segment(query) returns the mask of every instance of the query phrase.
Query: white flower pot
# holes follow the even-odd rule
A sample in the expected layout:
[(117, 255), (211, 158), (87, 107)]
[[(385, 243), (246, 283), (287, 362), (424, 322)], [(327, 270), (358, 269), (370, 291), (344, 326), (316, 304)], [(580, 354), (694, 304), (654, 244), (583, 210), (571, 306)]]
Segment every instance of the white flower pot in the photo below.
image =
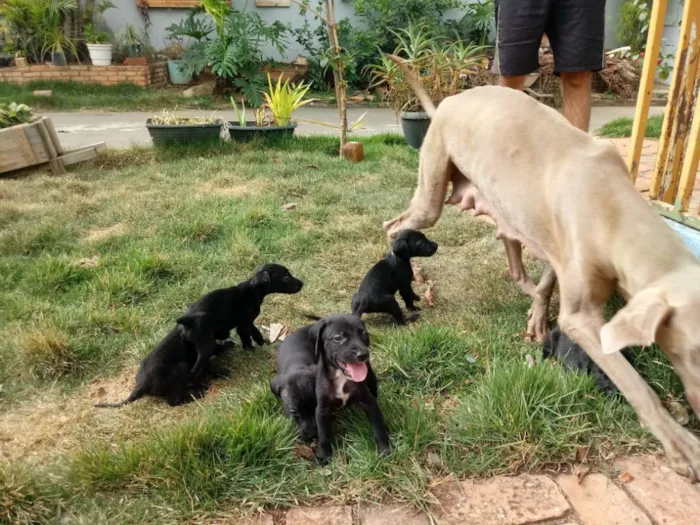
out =
[(92, 64), (96, 66), (107, 66), (111, 65), (112, 59), (112, 46), (111, 42), (106, 44), (87, 44), (87, 46)]

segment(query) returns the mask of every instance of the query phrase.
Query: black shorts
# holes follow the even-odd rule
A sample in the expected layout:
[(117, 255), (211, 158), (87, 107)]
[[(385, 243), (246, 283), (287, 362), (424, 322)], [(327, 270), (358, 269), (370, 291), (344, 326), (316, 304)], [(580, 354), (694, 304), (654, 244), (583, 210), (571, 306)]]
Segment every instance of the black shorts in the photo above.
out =
[(504, 76), (518, 76), (528, 74), (538, 69), (539, 65), (538, 53), (542, 37), (546, 33), (553, 51), (555, 73), (567, 72), (598, 71), (604, 67), (604, 46), (605, 0), (495, 0), (496, 27), (497, 31), (495, 58), (493, 68), (494, 72)]

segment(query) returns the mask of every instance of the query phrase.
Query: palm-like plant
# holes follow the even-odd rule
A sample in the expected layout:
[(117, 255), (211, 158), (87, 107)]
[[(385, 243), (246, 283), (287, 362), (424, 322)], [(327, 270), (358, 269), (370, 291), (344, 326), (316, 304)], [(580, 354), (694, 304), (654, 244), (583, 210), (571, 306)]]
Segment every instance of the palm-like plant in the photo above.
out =
[(272, 112), (275, 125), (280, 126), (286, 126), (290, 124), (292, 113), (315, 99), (303, 99), (310, 88), (310, 85), (299, 84), (294, 86), (290, 86), (289, 79), (282, 83), (282, 75), (278, 79), (277, 84), (273, 86), (270, 75), (268, 73), (268, 91), (264, 93), (265, 99)]

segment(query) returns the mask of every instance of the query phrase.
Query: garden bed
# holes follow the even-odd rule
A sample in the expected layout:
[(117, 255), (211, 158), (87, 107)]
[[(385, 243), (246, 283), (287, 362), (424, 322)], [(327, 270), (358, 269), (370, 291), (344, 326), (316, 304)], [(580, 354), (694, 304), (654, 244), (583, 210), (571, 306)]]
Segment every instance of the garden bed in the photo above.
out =
[(38, 80), (52, 80), (86, 82), (108, 86), (124, 83), (131, 83), (141, 87), (162, 86), (168, 83), (167, 61), (159, 61), (144, 65), (129, 66), (115, 64), (108, 66), (76, 65), (69, 65), (60, 67), (48, 65), (32, 65), (22, 68), (15, 67), (5, 68), (0, 68), (0, 82), (7, 82), (22, 84)]

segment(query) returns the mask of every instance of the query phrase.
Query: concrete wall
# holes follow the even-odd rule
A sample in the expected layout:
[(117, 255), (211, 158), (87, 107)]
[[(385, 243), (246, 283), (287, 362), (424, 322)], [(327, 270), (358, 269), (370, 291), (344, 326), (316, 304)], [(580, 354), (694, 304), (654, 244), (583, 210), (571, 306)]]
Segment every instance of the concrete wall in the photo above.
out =
[[(152, 44), (156, 49), (165, 47), (167, 43), (166, 27), (183, 19), (188, 13), (188, 9), (174, 9), (150, 8), (149, 13), (152, 24), (149, 30)], [(290, 2), (290, 7), (255, 7), (255, 0), (232, 0), (232, 6), (242, 10), (247, 3), (249, 9), (255, 9), (263, 19), (269, 22), (277, 20), (299, 28), (303, 23), (303, 19), (300, 15), (298, 6)], [(143, 28), (143, 23), (136, 6), (136, 0), (111, 0), (118, 7), (105, 12), (105, 20), (110, 29), (118, 34), (127, 23)], [(620, 45), (615, 36), (615, 29), (619, 16), (620, 6), (624, 0), (606, 0), (606, 33), (605, 44), (607, 49)], [(673, 20), (680, 20), (679, 0), (671, 0), (667, 20), (667, 36), (669, 43), (674, 46), (677, 41), (678, 27), (672, 25)], [(274, 59), (290, 61), (303, 52), (293, 38), (288, 38), (288, 47), (284, 56), (279, 56), (275, 49), (266, 50)], [(338, 20), (345, 18), (357, 21), (351, 3), (343, 0), (336, 3), (336, 16)], [(460, 10), (454, 10), (449, 16), (459, 19), (464, 13)], [(475, 0), (465, 0), (466, 4)], [(306, 16), (313, 22), (311, 15)]]

